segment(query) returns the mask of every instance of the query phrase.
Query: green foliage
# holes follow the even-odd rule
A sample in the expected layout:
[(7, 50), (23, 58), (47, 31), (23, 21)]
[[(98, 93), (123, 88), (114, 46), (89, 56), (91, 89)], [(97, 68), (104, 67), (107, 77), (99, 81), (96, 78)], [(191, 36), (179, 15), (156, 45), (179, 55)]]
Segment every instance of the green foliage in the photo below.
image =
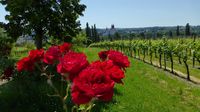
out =
[(86, 30), (85, 28), (87, 38), (90, 38), (91, 36), (91, 30), (89, 26), (89, 23), (87, 21), (86, 26)]
[(120, 33), (116, 32), (114, 35), (114, 37), (116, 40), (120, 40), (121, 38), (121, 37)]
[(95, 23), (93, 29), (94, 27), (93, 32), (94, 43), (95, 42), (99, 42), (100, 40), (99, 35), (96, 28), (96, 27)]
[[(134, 52), (134, 57), (144, 61), (148, 62), (149, 59), (151, 64), (153, 65), (152, 60), (154, 61), (154, 66), (157, 66), (166, 70), (168, 66), (169, 67), (171, 68), (167, 70), (173, 73), (175, 72), (173, 71), (180, 71), (178, 74), (181, 72), (185, 75), (183, 75), (184, 78), (187, 74), (187, 79), (190, 80), (190, 75), (200, 78), (199, 71), (200, 61), (199, 57), (200, 49), (200, 39), (192, 40), (194, 39), (167, 39), (165, 36), (163, 39), (153, 40), (152, 39), (150, 43), (146, 40), (132, 40), (131, 42), (127, 40), (115, 41), (111, 42), (105, 41), (106, 42), (95, 43), (90, 46), (94, 47), (98, 47), (108, 49), (113, 49), (120, 50), (130, 56), (133, 56), (132, 53)], [(166, 62), (170, 60), (170, 65)], [(152, 51), (155, 55), (153, 58), (153, 56)], [(143, 59), (140, 58), (143, 57)], [(153, 59), (155, 56), (154, 60)], [(163, 67), (164, 64), (164, 69)]]
[(178, 25), (176, 31), (176, 36), (179, 36), (180, 34), (180, 29)]
[(0, 96), (0, 100), (1, 106), (0, 104), (1, 112), (9, 112), (13, 111), (18, 112), (25, 112), (23, 111), (30, 112), (53, 112), (55, 111), (62, 112), (62, 104), (59, 99), (58, 97), (51, 97), (50, 95), (54, 94), (54, 93), (51, 87), (49, 87), (45, 80), (46, 79), (36, 79), (31, 75), (27, 76), (27, 73), (26, 75), (22, 75), (19, 77), (15, 78), (7, 84), (0, 86), (1, 93)]
[(188, 22), (186, 25), (185, 34), (186, 36), (190, 36), (191, 35), (190, 28), (190, 26)]
[(92, 43), (101, 41), (100, 40), (100, 37), (97, 31), (97, 29), (95, 23), (93, 27), (92, 25), (90, 29), (88, 22), (86, 25), (85, 31), (87, 39), (87, 44), (88, 46)]
[(9, 22), (6, 27), (8, 32), (11, 36), (16, 38), (17, 37), (23, 34), (27, 34), (31, 35), (34, 32), (37, 48), (41, 48), (42, 46), (42, 38), (46, 35), (55, 37), (59, 38), (64, 41), (66, 41), (71, 38), (64, 38), (67, 36), (75, 36), (80, 30), (80, 22), (78, 21), (77, 20), (80, 15), (84, 15), (81, 13), (85, 10), (86, 6), (81, 4), (80, 5), (80, 0), (43, 0), (39, 1), (31, 0), (1, 0), (1, 3), (6, 6), (6, 10), (10, 13), (6, 17), (6, 18)]
[(13, 67), (15, 62), (17, 61), (13, 59), (0, 58), (0, 64), (1, 62), (0, 71), (0, 77), (2, 75), (5, 69), (9, 67)]
[(12, 41), (10, 37), (8, 37), (4, 29), (0, 28), (0, 49), (1, 47), (0, 52), (0, 57), (7, 57), (10, 53), (12, 46)]
[(173, 37), (173, 32), (171, 31), (169, 31), (169, 37)]
[(83, 32), (79, 33), (75, 38), (74, 37), (72, 41), (73, 45), (81, 46), (85, 46), (87, 43), (87, 38), (85, 33)]
[(87, 21), (85, 31), (87, 39), (86, 43), (88, 47), (92, 42), (92, 35), (91, 37), (92, 33), (92, 32), (88, 22)]

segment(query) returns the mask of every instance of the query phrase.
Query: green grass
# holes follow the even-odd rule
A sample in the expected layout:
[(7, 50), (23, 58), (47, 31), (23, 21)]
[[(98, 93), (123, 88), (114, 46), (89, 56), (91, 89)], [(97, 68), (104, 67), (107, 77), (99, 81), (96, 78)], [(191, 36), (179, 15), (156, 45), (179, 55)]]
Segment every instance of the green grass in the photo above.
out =
[(24, 47), (13, 47), (11, 51), (10, 57), (14, 59), (17, 59), (18, 60), (26, 56), (28, 56), (28, 53), (31, 49), (32, 51), (32, 49)]
[[(112, 102), (107, 103), (98, 102), (94, 109), (93, 107), (93, 112), (200, 112), (200, 87), (189, 83), (174, 76), (164, 71), (153, 67), (140, 61), (131, 59), (131, 66), (126, 72), (126, 77), (124, 80), (124, 85), (115, 85), (115, 94)], [(20, 80), (14, 80), (4, 85), (0, 86), (0, 111), (3, 112), (15, 111), (20, 112), (46, 112), (44, 111), (52, 112), (56, 110), (60, 112), (61, 108), (58, 106), (59, 102), (56, 98), (50, 98), (46, 96), (49, 87), (44, 84), (46, 82), (29, 81), (22, 79)], [(92, 48), (88, 48), (84, 49), (82, 48), (80, 50), (86, 53), (90, 62), (98, 59), (98, 52), (102, 49)]]

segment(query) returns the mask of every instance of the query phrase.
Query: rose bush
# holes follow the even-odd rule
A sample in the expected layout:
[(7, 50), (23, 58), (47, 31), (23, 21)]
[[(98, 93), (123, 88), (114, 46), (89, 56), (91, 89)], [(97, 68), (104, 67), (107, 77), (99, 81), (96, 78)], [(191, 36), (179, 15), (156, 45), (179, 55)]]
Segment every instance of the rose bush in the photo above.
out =
[[(42, 49), (38, 50), (31, 50), (28, 56), (23, 58), (16, 63), (17, 71), (20, 72), (25, 72), (23, 71), (34, 73), (35, 71), (38, 76), (45, 76), (50, 87), (51, 87), (55, 90), (55, 94), (59, 96), (62, 100), (64, 106), (63, 107), (65, 111), (67, 107), (65, 101), (69, 98), (75, 105), (73, 109), (79, 110), (82, 105), (86, 108), (80, 110), (85, 111), (92, 108), (93, 103), (97, 100), (106, 101), (111, 101), (114, 93), (114, 85), (118, 83), (123, 84), (122, 78), (125, 78), (125, 69), (130, 66), (130, 61), (129, 63), (128, 57), (121, 53), (113, 50), (103, 51), (98, 54), (101, 60), (98, 60), (91, 63), (88, 62), (87, 57), (84, 53), (78, 53), (71, 50), (72, 45), (68, 43), (64, 43), (59, 46), (53, 46), (46, 50), (46, 51)], [(52, 83), (52, 79), (58, 75), (61, 79), (57, 78), (56, 80), (59, 80), (65, 83), (62, 84), (67, 84), (65, 96), (62, 95), (58, 88)], [(11, 72), (6, 72), (7, 75), (10, 75)], [(67, 97), (71, 96), (71, 98)]]

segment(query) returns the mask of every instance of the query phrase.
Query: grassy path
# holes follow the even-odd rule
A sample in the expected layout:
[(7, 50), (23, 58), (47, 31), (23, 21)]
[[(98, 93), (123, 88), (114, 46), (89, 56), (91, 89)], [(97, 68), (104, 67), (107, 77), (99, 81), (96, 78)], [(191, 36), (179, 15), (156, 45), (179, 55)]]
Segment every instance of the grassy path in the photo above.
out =
[[(198, 87), (185, 81), (178, 78), (162, 70), (152, 67), (152, 66), (136, 60), (130, 59), (131, 61), (131, 68), (128, 69), (126, 74), (126, 78), (124, 81), (125, 85), (116, 85), (116, 94), (113, 100), (113, 102), (107, 104), (107, 105), (97, 109), (95, 111), (118, 112), (200, 112), (200, 87)], [(84, 52), (86, 53), (90, 60), (98, 59), (97, 55), (97, 52), (101, 50), (94, 48), (88, 48), (90, 49), (85, 49)]]

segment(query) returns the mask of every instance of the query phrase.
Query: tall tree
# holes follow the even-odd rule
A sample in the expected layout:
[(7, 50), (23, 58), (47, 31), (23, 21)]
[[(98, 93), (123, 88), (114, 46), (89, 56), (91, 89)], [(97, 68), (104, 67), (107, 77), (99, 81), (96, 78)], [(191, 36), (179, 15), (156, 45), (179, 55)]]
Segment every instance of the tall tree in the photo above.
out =
[(140, 35), (142, 39), (145, 39), (145, 33), (143, 32), (141, 32)]
[(180, 36), (180, 29), (178, 25), (176, 31), (176, 36)]
[(90, 38), (91, 36), (91, 30), (89, 26), (89, 23), (87, 21), (86, 26), (86, 30), (85, 28), (87, 38)]
[(111, 41), (113, 41), (113, 39), (110, 33), (108, 35), (108, 39)]
[(36, 45), (38, 49), (42, 48), (42, 40), (45, 34), (49, 36), (57, 37), (62, 39), (64, 41), (68, 41), (70, 40), (69, 36), (75, 36), (80, 30), (80, 23), (81, 22), (77, 21), (78, 17), (84, 15), (81, 13), (85, 10), (86, 6), (82, 4), (80, 4), (80, 0), (1, 0), (0, 3), (6, 6), (5, 10), (6, 9), (9, 13), (10, 14), (6, 15), (6, 20), (8, 20), (7, 29), (6, 29), (10, 36), (15, 37), (15, 38), (20, 36), (21, 35), (26, 34), (31, 35), (34, 31), (35, 37)]
[(95, 27), (91, 26), (91, 38), (92, 42), (95, 42), (94, 32), (94, 28)]
[(96, 24), (94, 24), (94, 28), (93, 31), (94, 29), (93, 33), (94, 31), (94, 36), (95, 42), (99, 42), (100, 41), (97, 29), (96, 28)]
[(91, 28), (89, 27), (89, 23), (87, 21), (86, 25), (86, 29), (85, 30), (87, 39), (87, 43), (88, 47), (92, 42), (91, 37)]
[(191, 35), (190, 28), (190, 26), (188, 22), (186, 25), (185, 34), (186, 36), (190, 36)]
[(171, 31), (169, 31), (169, 37), (173, 37), (173, 32)]

